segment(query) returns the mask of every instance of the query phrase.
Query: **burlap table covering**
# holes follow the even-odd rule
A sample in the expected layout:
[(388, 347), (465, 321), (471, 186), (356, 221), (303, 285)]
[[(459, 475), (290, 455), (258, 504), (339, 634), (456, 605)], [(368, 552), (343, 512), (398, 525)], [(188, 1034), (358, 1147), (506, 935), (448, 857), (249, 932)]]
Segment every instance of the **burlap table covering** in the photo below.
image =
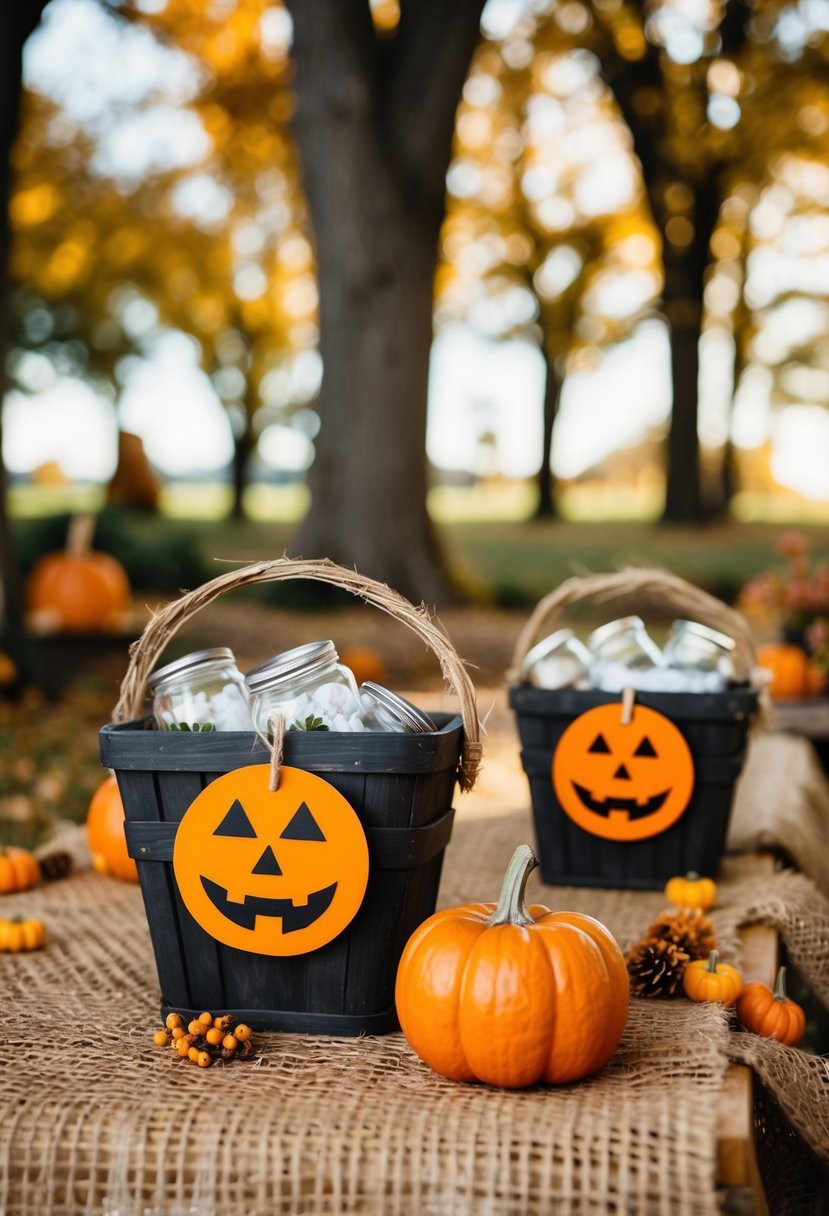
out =
[[(399, 1034), (363, 1041), (262, 1034), (258, 1059), (207, 1070), (176, 1063), (150, 1040), (159, 1021), (157, 982), (140, 894), (137, 888), (83, 872), (25, 896), (26, 912), (46, 918), (52, 936), (45, 952), (0, 958), (5, 988), (0, 1019), (3, 1111), (0, 1121), (0, 1212), (12, 1216), (198, 1214), (350, 1213), (416, 1216), (494, 1216), (602, 1212), (693, 1214), (719, 1211), (716, 1177), (717, 1108), (728, 1058), (735, 1055), (761, 1062), (767, 1084), (789, 1091), (789, 1109), (796, 1115), (799, 1096), (811, 1101), (812, 1149), (829, 1157), (825, 1066), (805, 1053), (765, 1051), (729, 1028), (729, 1016), (716, 1005), (634, 1000), (622, 1044), (604, 1071), (576, 1085), (514, 1092), (444, 1082), (414, 1057)], [(505, 860), (516, 843), (532, 838), (529, 811), (502, 814), (484, 800), (461, 807), (447, 855), (440, 904), (495, 897)], [(726, 858), (714, 920), (726, 957), (739, 962), (739, 925), (772, 909), (784, 936), (804, 915), (804, 898), (825, 906), (810, 879), (786, 873), (770, 878), (759, 892), (735, 878)], [(547, 888), (531, 879), (531, 898), (592, 913), (608, 924), (623, 947), (638, 938), (665, 902), (659, 894)], [(772, 796), (768, 786), (744, 785), (740, 795), (756, 804)], [(21, 912), (23, 896), (0, 899), (0, 916)], [(823, 925), (823, 956), (812, 977), (825, 984), (828, 935)], [(797, 908), (791, 918), (786, 911), (795, 880)], [(809, 1077), (798, 1096), (797, 1076)]]

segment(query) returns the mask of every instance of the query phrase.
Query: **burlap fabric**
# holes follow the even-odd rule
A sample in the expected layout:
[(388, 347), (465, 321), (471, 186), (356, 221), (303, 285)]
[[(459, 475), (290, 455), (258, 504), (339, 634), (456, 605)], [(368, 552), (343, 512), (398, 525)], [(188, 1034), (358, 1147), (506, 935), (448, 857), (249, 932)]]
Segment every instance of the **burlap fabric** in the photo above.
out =
[[(2, 957), (4, 997), (0, 1014), (3, 1110), (0, 1120), (0, 1211), (9, 1216), (198, 1214), (350, 1213), (416, 1216), (533, 1216), (551, 1213), (656, 1213), (679, 1216), (720, 1211), (716, 1179), (717, 1106), (729, 1057), (749, 1055), (771, 1089), (788, 1093), (791, 1118), (825, 1119), (812, 1138), (814, 1152), (826, 1150), (825, 1085), (813, 1056), (757, 1045), (730, 1029), (729, 1015), (715, 1005), (636, 1000), (619, 1050), (602, 1073), (577, 1085), (512, 1092), (444, 1082), (413, 1056), (400, 1035), (358, 1041), (262, 1034), (258, 1059), (204, 1070), (175, 1062), (150, 1040), (158, 1020), (158, 988), (139, 890), (85, 871), (68, 880), (0, 901), (0, 916), (25, 912), (46, 918), (52, 934), (47, 949), (34, 955)], [(495, 897), (506, 858), (517, 843), (532, 838), (529, 811), (502, 814), (504, 791), (516, 789), (496, 759), (492, 775), (495, 798), (464, 801), (447, 855), (440, 904)], [(726, 860), (714, 922), (728, 958), (739, 962), (739, 924), (772, 908), (785, 939), (794, 925), (812, 915), (801, 899), (819, 894), (809, 879), (784, 872), (747, 891)], [(531, 898), (590, 912), (609, 926), (623, 947), (637, 939), (664, 904), (661, 894), (546, 888), (531, 880)], [(743, 785), (740, 796), (757, 804), (775, 795), (775, 788)], [(798, 904), (792, 917), (787, 902), (796, 889)]]

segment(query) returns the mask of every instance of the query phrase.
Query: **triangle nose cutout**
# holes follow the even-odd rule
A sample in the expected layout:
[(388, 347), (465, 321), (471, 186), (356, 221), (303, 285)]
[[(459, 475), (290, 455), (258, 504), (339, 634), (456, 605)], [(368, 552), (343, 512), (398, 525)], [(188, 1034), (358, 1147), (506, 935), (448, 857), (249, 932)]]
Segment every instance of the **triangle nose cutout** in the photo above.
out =
[(621, 763), (614, 774), (614, 778), (620, 779), (631, 780), (630, 775), (624, 764)]
[(268, 875), (282, 875), (282, 871), (279, 865), (276, 857), (270, 845), (268, 845), (263, 852), (252, 872), (253, 874)]

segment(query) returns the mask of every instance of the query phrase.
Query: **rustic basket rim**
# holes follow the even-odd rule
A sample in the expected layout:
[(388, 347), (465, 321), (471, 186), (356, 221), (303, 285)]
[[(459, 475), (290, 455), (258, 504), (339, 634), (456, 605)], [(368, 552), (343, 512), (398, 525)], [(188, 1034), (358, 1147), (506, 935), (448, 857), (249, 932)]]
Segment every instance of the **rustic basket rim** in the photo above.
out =
[(141, 635), (130, 647), (128, 667), (120, 686), (120, 696), (111, 716), (114, 723), (140, 719), (149, 675), (168, 642), (189, 619), (219, 597), (236, 589), (260, 583), (304, 579), (326, 583), (346, 591), (404, 624), (424, 641), (437, 657), (445, 680), (458, 699), (464, 728), (458, 779), (461, 790), (469, 790), (475, 785), (481, 762), (481, 724), (478, 716), (474, 686), (466, 668), (449, 638), (423, 603), (417, 606), (386, 585), (326, 559), (283, 558), (258, 562), (223, 573), (178, 598), (154, 613)]

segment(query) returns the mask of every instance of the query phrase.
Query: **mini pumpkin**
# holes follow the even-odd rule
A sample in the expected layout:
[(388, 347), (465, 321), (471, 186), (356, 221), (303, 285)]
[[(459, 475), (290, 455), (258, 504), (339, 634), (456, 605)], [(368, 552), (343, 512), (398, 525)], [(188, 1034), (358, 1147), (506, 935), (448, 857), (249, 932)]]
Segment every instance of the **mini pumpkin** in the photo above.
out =
[(129, 856), (124, 830), (125, 813), (115, 774), (110, 774), (96, 789), (89, 805), (86, 822), (87, 843), (90, 851), (93, 867), (97, 872), (125, 881), (138, 882), (138, 873), (135, 860)]
[(626, 722), (619, 702), (611, 702), (585, 711), (570, 723), (555, 748), (552, 765), (552, 781), (560, 807), (577, 825), (594, 836), (617, 841), (638, 841), (666, 831), (681, 817), (690, 802), (694, 786), (694, 765), (691, 751), (682, 733), (666, 716), (648, 707), (637, 704)]
[(770, 1038), (791, 1046), (796, 1045), (801, 1039), (805, 1031), (805, 1014), (802, 1008), (786, 995), (786, 968), (782, 965), (778, 971), (774, 991), (762, 982), (753, 982), (746, 985), (737, 1001), (736, 1009), (738, 1019), (744, 1028), (762, 1037)]
[(44, 925), (40, 920), (29, 918), (16, 918), (11, 920), (7, 919), (0, 919), (0, 952), (10, 952), (15, 953), (35, 950), (43, 946), (46, 934)]
[(538, 863), (530, 846), (521, 844), (512, 857), (505, 876), (499, 902), (462, 906), (435, 913), (416, 930), (405, 947), (397, 973), (395, 997), (400, 1026), (411, 1047), (433, 1070), (452, 1080), (485, 1082), (515, 1088), (543, 1081), (556, 1084), (578, 1080), (602, 1067), (615, 1051), (626, 1023), (629, 1003), (629, 981), (623, 955), (609, 931), (594, 918), (573, 912), (554, 912), (542, 905), (524, 906), (524, 892), (528, 876)]
[(12, 846), (0, 849), (0, 893), (9, 893), (26, 890), (36, 885), (40, 878), (40, 866), (36, 858), (29, 850)]
[(719, 953), (715, 950), (710, 952), (708, 959), (695, 960), (686, 965), (683, 975), (683, 985), (685, 993), (691, 1000), (699, 1002), (712, 1002), (730, 1005), (735, 1003), (743, 989), (743, 980), (739, 971), (732, 966), (719, 962)]
[(757, 647), (757, 663), (771, 673), (771, 682), (769, 688), (772, 697), (783, 699), (802, 697), (810, 693), (810, 661), (804, 649), (794, 645), (771, 643)]
[(386, 679), (386, 667), (382, 656), (375, 648), (365, 645), (356, 645), (345, 649), (340, 653), (340, 659), (343, 664), (351, 669), (358, 685), (366, 680), (381, 683)]
[(112, 555), (90, 549), (94, 517), (78, 516), (71, 521), (66, 550), (46, 554), (37, 561), (30, 574), (26, 586), (27, 608), (36, 627), (48, 632), (91, 633), (111, 631), (118, 628), (130, 603), (131, 592), (127, 575), (121, 563)]
[(669, 902), (678, 907), (697, 908), (706, 911), (713, 907), (716, 899), (717, 889), (716, 883), (710, 878), (701, 876), (694, 871), (689, 871), (685, 876), (675, 876), (669, 879), (665, 887), (665, 895)]

